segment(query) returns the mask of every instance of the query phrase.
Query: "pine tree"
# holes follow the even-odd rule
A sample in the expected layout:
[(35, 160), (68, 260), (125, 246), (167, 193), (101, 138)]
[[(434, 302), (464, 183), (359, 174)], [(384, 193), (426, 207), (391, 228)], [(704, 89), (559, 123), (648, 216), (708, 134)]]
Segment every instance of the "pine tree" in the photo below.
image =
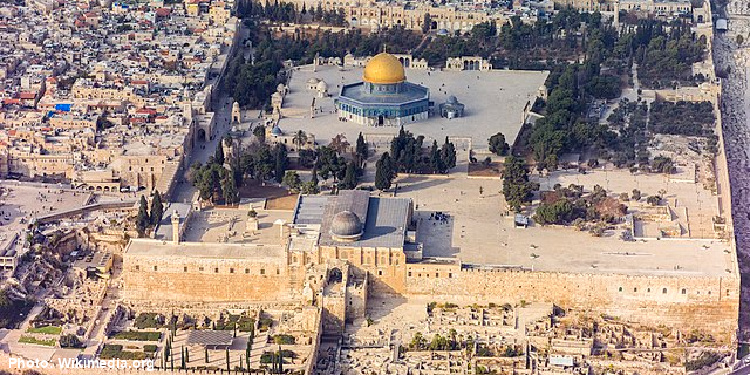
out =
[(136, 228), (139, 234), (139, 237), (143, 235), (150, 222), (150, 218), (148, 212), (148, 204), (146, 200), (145, 196), (142, 195), (139, 203), (139, 207), (136, 219)]
[(184, 347), (182, 348), (181, 349), (181, 368), (184, 369), (186, 368), (186, 364), (185, 351)]
[(162, 217), (164, 210), (163, 204), (161, 196), (158, 191), (155, 191), (151, 206), (150, 213), (150, 221), (151, 225), (155, 226), (158, 224)]

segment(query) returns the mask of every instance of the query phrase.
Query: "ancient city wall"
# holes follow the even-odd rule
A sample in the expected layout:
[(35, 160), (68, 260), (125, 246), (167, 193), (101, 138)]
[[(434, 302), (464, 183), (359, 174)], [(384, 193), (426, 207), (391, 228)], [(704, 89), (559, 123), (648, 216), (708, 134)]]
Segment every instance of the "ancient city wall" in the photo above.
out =
[(255, 259), (179, 258), (162, 259), (148, 255), (142, 256), (124, 253), (123, 287), (125, 300), (143, 300), (157, 302), (172, 301), (189, 303), (196, 302), (223, 302), (268, 301), (287, 298), (291, 290), (301, 290), (305, 272), (303, 268), (286, 268), (285, 259)]
[(731, 275), (693, 277), (681, 276), (604, 274), (513, 271), (473, 268), (457, 265), (421, 265), (408, 265), (406, 285), (406, 294), (417, 295), (429, 295), (437, 301), (515, 303), (524, 302), (551, 302), (560, 307), (591, 311), (597, 314), (605, 314), (654, 326), (662, 325), (689, 330), (698, 329), (712, 334), (716, 340), (727, 343), (736, 341), (737, 320), (739, 304), (739, 279)]

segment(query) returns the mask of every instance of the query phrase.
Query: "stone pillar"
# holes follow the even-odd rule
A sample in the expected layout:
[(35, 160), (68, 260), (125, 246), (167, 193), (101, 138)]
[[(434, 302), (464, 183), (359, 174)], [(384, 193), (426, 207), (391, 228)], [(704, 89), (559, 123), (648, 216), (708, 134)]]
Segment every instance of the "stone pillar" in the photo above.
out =
[(177, 243), (178, 245), (180, 240), (179, 225), (179, 220), (180, 220), (178, 212), (174, 210), (171, 216), (172, 232), (172, 243), (176, 245)]

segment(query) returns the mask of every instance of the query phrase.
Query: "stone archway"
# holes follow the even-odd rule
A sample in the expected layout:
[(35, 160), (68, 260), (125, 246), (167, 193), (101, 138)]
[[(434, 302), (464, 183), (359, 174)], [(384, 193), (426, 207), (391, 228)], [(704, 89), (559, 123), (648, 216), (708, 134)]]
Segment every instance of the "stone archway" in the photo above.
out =
[(205, 129), (198, 129), (197, 133), (197, 137), (196, 137), (199, 142), (204, 142), (207, 140), (206, 137), (206, 133)]

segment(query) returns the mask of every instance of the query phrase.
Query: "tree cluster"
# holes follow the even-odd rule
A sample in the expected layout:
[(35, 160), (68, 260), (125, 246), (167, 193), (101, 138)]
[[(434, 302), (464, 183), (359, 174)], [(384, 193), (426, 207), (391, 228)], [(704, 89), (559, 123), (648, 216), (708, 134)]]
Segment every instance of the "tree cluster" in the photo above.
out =
[(420, 135), (416, 137), (411, 133), (406, 131), (402, 127), (398, 135), (392, 139), (390, 146), (390, 155), (393, 155), (395, 172), (416, 173), (446, 173), (456, 166), (456, 152), (455, 145), (446, 137), (443, 145), (439, 147), (436, 140), (427, 148), (423, 147), (424, 137)]
[(598, 185), (594, 185), (594, 191), (587, 195), (583, 195), (583, 185), (571, 185), (567, 187), (561, 187), (558, 183), (552, 191), (542, 192), (542, 202), (538, 207), (534, 216), (534, 221), (542, 225), (554, 224), (561, 225), (568, 225), (576, 221), (597, 221), (612, 222), (626, 214), (628, 208), (616, 199), (607, 196), (607, 191)]
[(141, 196), (139, 202), (139, 206), (136, 218), (136, 228), (140, 237), (145, 233), (147, 228), (154, 227), (158, 224), (162, 217), (164, 210), (164, 206), (161, 195), (158, 191), (155, 191), (150, 208), (146, 199), (145, 196)]
[(675, 103), (662, 101), (652, 103), (650, 111), (651, 128), (654, 132), (674, 135), (695, 136), (710, 136), (714, 134), (714, 125), (716, 120), (713, 109), (713, 105), (709, 102), (692, 102), (680, 101)]

